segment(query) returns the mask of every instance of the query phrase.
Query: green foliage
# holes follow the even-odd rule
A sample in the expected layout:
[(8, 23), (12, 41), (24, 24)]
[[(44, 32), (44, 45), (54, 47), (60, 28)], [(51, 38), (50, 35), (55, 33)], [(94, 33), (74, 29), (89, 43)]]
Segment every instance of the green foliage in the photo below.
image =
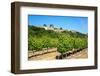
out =
[(83, 38), (75, 38), (63, 36), (62, 36), (57, 40), (59, 41), (58, 44), (57, 50), (62, 54), (66, 52), (71, 51), (73, 49), (80, 49), (88, 47), (87, 46), (87, 39)]
[(72, 50), (74, 45), (73, 44), (73, 39), (71, 37), (61, 36), (58, 38), (59, 43), (58, 41), (58, 45), (57, 50), (62, 54), (70, 50)]
[(42, 38), (43, 42), (42, 40), (43, 48), (47, 48), (48, 49), (50, 45), (50, 39), (47, 37), (45, 36)]
[(30, 36), (28, 43), (28, 49), (33, 51), (33, 52), (37, 51), (42, 50), (42, 40), (40, 39), (35, 38), (31, 37)]
[[(57, 51), (61, 53), (62, 54), (63, 54), (75, 48), (75, 49), (79, 49), (86, 48), (88, 43), (87, 42), (87, 36), (88, 35), (77, 32), (74, 33), (70, 31), (56, 32), (52, 30), (46, 30), (43, 28), (41, 28), (33, 26), (29, 26), (28, 29), (28, 50), (32, 50), (33, 52), (43, 50), (43, 48), (47, 48), (48, 51), (48, 48), (57, 48)], [(45, 23), (44, 26), (47, 26)], [(50, 25), (53, 26), (55, 25)]]
[(75, 38), (75, 42), (74, 46), (76, 46), (74, 48), (78, 49), (77, 48), (81, 49), (82, 48), (86, 48), (87, 46), (87, 39), (83, 38)]

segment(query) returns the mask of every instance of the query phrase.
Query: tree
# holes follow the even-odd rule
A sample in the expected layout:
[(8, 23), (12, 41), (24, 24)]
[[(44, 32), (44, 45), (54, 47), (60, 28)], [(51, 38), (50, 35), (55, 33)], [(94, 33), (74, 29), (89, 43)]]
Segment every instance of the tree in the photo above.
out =
[(64, 28), (60, 27), (60, 31), (61, 30)]
[(49, 27), (54, 28), (54, 25), (52, 24), (49, 25), (51, 26)]
[(47, 25), (45, 24), (42, 26), (47, 27)]

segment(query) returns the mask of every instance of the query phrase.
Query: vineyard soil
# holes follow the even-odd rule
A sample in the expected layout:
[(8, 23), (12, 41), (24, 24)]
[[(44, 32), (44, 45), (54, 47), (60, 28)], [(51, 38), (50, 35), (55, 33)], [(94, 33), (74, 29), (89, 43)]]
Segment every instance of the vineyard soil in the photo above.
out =
[[(47, 51), (52, 51), (45, 54), (40, 55), (29, 58), (27, 59), (30, 60), (55, 60), (57, 55), (61, 54), (58, 52), (57, 51), (54, 47), (54, 49), (50, 49)], [(64, 59), (81, 59), (88, 58), (88, 52), (87, 48), (82, 50), (81, 51), (67, 57)], [(29, 55), (30, 56), (33, 54), (30, 52)], [(55, 51), (54, 52), (54, 50), (55, 50)]]
[(83, 49), (83, 50), (79, 52), (67, 57), (66, 59), (78, 59), (83, 58), (81, 59), (85, 58), (88, 58), (88, 53), (87, 49)]

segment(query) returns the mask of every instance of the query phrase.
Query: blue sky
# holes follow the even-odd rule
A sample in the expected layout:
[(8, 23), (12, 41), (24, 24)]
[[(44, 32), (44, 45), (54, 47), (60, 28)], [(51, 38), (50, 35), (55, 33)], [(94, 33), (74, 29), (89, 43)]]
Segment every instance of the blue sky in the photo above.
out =
[(43, 15), (28, 15), (28, 25), (40, 26), (44, 26), (42, 25), (44, 24), (48, 25), (53, 24), (54, 26), (59, 28), (62, 27), (63, 29), (74, 30), (78, 31), (82, 33), (88, 33), (88, 17), (82, 17), (68, 16), (57, 16)]

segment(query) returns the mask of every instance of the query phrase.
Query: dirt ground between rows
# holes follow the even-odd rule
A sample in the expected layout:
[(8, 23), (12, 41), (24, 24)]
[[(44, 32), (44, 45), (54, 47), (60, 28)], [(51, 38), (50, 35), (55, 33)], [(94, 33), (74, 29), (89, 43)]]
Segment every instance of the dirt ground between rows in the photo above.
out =
[[(30, 61), (31, 60), (55, 60), (57, 55), (61, 54), (57, 52), (56, 49), (50, 49), (49, 51), (52, 51), (53, 50), (53, 52), (52, 52), (45, 54), (33, 57), (27, 59)], [(83, 59), (88, 58), (88, 52), (87, 48), (85, 49), (83, 49), (83, 50), (72, 55), (65, 58), (66, 59)], [(29, 56), (33, 54), (31, 53), (29, 53)], [(54, 51), (54, 50), (55, 50), (56, 51)]]

